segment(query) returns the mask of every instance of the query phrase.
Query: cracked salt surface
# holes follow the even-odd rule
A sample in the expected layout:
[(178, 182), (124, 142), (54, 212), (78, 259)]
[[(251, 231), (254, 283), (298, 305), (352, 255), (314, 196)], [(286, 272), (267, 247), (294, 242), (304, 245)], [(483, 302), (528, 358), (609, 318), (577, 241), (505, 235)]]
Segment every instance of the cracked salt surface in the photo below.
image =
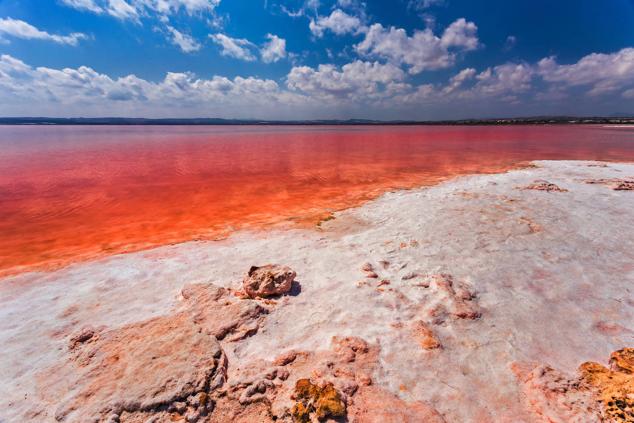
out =
[[(0, 342), (4, 346), (0, 367), (0, 421), (23, 418), (32, 401), (37, 401), (37, 373), (62, 359), (70, 333), (85, 325), (114, 327), (170, 312), (184, 283), (209, 281), (222, 286), (237, 286), (248, 266), (273, 262), (291, 266), (297, 273), (302, 292), (286, 299), (269, 315), (258, 334), (239, 343), (227, 353), (239, 360), (270, 359), (288, 349), (327, 349), (331, 336), (355, 335), (381, 347), (381, 367), (374, 381), (408, 400), (427, 400), (450, 421), (518, 421), (525, 414), (518, 401), (518, 385), (509, 366), (514, 361), (539, 361), (570, 372), (585, 360), (601, 361), (614, 350), (633, 345), (634, 309), (634, 194), (583, 182), (587, 179), (634, 177), (634, 165), (613, 163), (601, 168), (590, 162), (543, 161), (535, 167), (502, 174), (461, 177), (430, 188), (389, 193), (361, 207), (336, 214), (336, 219), (322, 224), (323, 231), (293, 230), (238, 234), (221, 242), (191, 242), (74, 265), (55, 272), (25, 274), (0, 281)], [(428, 280), (438, 274), (447, 274), (477, 296), (464, 304), (478, 308), (481, 318), (459, 318), (452, 312), (460, 301)], [(443, 347), (429, 351), (422, 349), (409, 327), (418, 319), (429, 323)], [(549, 192), (520, 189), (538, 180), (547, 180), (569, 192)], [(367, 278), (361, 268), (364, 263), (371, 263), (379, 278)]]

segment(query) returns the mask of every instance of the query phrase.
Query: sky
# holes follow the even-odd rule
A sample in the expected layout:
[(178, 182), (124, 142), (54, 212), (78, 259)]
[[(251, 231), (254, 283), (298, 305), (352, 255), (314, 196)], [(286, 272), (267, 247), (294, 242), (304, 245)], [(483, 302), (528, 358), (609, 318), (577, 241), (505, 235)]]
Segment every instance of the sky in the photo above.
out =
[(423, 120), (558, 115), (601, 115), (634, 114), (634, 0), (389, 0), (25, 0), (0, 0), (0, 116), (99, 117), (207, 117), (264, 119), (410, 119)]

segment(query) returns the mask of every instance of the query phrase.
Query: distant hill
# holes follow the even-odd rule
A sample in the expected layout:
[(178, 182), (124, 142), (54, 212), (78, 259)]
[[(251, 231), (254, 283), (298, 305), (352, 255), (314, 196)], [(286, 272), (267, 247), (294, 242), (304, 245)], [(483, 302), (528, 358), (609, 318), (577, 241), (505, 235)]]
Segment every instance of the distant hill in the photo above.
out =
[(624, 116), (596, 117), (548, 116), (505, 118), (471, 119), (424, 121), (414, 121), (406, 120), (386, 121), (362, 119), (334, 120), (264, 120), (242, 119), (201, 118), (163, 118), (159, 119), (108, 117), (90, 118), (60, 118), (38, 117), (0, 117), (0, 125), (503, 125), (526, 124), (634, 124), (634, 115), (622, 115)]

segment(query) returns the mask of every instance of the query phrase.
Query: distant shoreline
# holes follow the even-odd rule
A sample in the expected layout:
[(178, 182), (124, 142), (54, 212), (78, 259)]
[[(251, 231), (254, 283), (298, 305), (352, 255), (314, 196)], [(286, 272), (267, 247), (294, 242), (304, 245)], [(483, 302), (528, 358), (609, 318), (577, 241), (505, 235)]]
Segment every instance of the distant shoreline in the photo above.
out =
[(246, 125), (256, 126), (261, 125), (291, 126), (296, 125), (310, 126), (327, 125), (379, 126), (434, 125), (463, 126), (492, 125), (570, 125), (589, 124), (618, 125), (634, 125), (634, 117), (572, 117), (559, 116), (555, 117), (494, 118), (486, 119), (437, 120), (433, 121), (381, 121), (357, 119), (343, 120), (266, 120), (203, 118), (189, 118), (185, 119), (163, 118), (152, 119), (148, 118), (114, 118), (110, 117), (94, 118), (60, 118), (38, 117), (8, 117), (0, 118), (0, 125), (128, 125), (132, 126), (155, 125), (221, 126)]

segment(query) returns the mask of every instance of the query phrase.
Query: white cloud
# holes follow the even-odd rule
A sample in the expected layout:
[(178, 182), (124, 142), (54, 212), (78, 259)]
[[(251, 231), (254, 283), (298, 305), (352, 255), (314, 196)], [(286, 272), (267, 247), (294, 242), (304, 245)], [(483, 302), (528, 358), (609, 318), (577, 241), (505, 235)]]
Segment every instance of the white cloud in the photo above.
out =
[(361, 22), (359, 18), (347, 14), (340, 9), (336, 9), (328, 16), (318, 17), (316, 21), (311, 19), (309, 27), (313, 35), (318, 37), (322, 37), (327, 29), (337, 35), (342, 35), (348, 33), (354, 33), (360, 28)]
[(486, 96), (493, 96), (505, 94), (511, 95), (526, 92), (531, 88), (531, 82), (534, 76), (534, 71), (532, 67), (526, 64), (520, 64), (509, 63), (486, 69), (475, 77), (478, 81), (474, 88), (478, 94)]
[(124, 0), (109, 0), (108, 4), (105, 10), (111, 15), (119, 19), (124, 19), (138, 20), (139, 14), (138, 10), (135, 6), (128, 3)]
[(30, 114), (58, 115), (62, 113), (75, 116), (98, 115), (112, 115), (114, 111), (120, 115), (171, 116), (221, 116), (225, 117), (270, 116), (276, 111), (290, 110), (298, 104), (310, 104), (310, 100), (298, 94), (281, 89), (275, 81), (250, 77), (236, 77), (232, 79), (221, 76), (214, 76), (209, 79), (201, 79), (190, 73), (170, 72), (160, 82), (152, 82), (130, 75), (119, 78), (113, 78), (87, 67), (56, 69), (44, 67), (34, 68), (8, 55), (1, 55), (0, 60), (0, 115)]
[(213, 12), (220, 3), (221, 0), (61, 0), (66, 5), (79, 10), (88, 11), (95, 13), (107, 13), (112, 16), (124, 20), (138, 20), (141, 15), (148, 15), (153, 13), (165, 16), (180, 12), (182, 10), (191, 15), (206, 12)]
[(255, 57), (251, 51), (250, 48), (254, 47), (253, 43), (245, 39), (232, 38), (222, 33), (208, 35), (214, 42), (222, 47), (221, 54), (224, 56), (233, 57), (241, 60), (250, 61), (255, 60)]
[(200, 50), (201, 46), (196, 40), (189, 35), (182, 33), (174, 28), (168, 25), (166, 28), (172, 36), (172, 43), (178, 46), (183, 52), (188, 53), (194, 52)]
[(472, 22), (468, 22), (463, 18), (459, 18), (446, 28), (440, 40), (441, 44), (446, 48), (455, 47), (465, 51), (469, 51), (477, 49), (479, 45), (477, 34), (477, 26)]
[(455, 63), (456, 51), (469, 51), (475, 49), (479, 45), (476, 25), (461, 18), (452, 23), (444, 32), (442, 37), (435, 36), (431, 29), (415, 30), (412, 36), (408, 36), (404, 29), (392, 27), (388, 29), (377, 23), (370, 26), (365, 35), (365, 39), (354, 47), (361, 54), (383, 58), (399, 65), (403, 64), (408, 65), (410, 74), (416, 74), (426, 70), (435, 70), (450, 67)]
[(265, 43), (260, 52), (262, 59), (265, 63), (269, 63), (276, 62), (282, 58), (286, 57), (286, 40), (270, 33), (266, 36), (269, 41)]
[(148, 10), (153, 10), (163, 14), (170, 14), (175, 13), (183, 9), (189, 14), (191, 15), (202, 12), (211, 12), (220, 4), (221, 0), (132, 0), (137, 4), (141, 5)]
[(364, 62), (358, 60), (342, 66), (340, 71), (336, 66), (328, 64), (319, 65), (316, 69), (305, 66), (293, 67), (287, 76), (287, 84), (290, 89), (301, 91), (317, 98), (335, 98), (343, 100), (350, 99), (354, 100), (365, 97), (374, 97), (382, 92), (385, 86), (393, 82), (401, 82), (405, 77), (404, 72), (399, 68), (391, 64), (383, 64), (376, 62)]
[(68, 35), (56, 35), (43, 31), (24, 21), (15, 19), (9, 18), (0, 18), (0, 34), (11, 36), (23, 39), (35, 39), (52, 41), (61, 44), (76, 46), (80, 40), (88, 38), (84, 33), (72, 33)]
[(554, 57), (543, 58), (538, 64), (538, 73), (545, 81), (570, 87), (581, 86), (590, 86), (589, 95), (602, 95), (625, 89), (634, 85), (634, 48), (625, 48), (617, 52), (610, 54), (593, 53), (583, 57), (578, 62), (568, 65), (561, 65), (557, 63)]
[(104, 10), (93, 0), (62, 0), (62, 3), (66, 4), (66, 5), (76, 9), (90, 11), (96, 13), (103, 13)]
[(450, 79), (449, 84), (443, 89), (443, 93), (447, 94), (451, 93), (455, 91), (463, 85), (463, 83), (474, 78), (476, 74), (476, 70), (473, 68), (466, 68), (461, 71)]

